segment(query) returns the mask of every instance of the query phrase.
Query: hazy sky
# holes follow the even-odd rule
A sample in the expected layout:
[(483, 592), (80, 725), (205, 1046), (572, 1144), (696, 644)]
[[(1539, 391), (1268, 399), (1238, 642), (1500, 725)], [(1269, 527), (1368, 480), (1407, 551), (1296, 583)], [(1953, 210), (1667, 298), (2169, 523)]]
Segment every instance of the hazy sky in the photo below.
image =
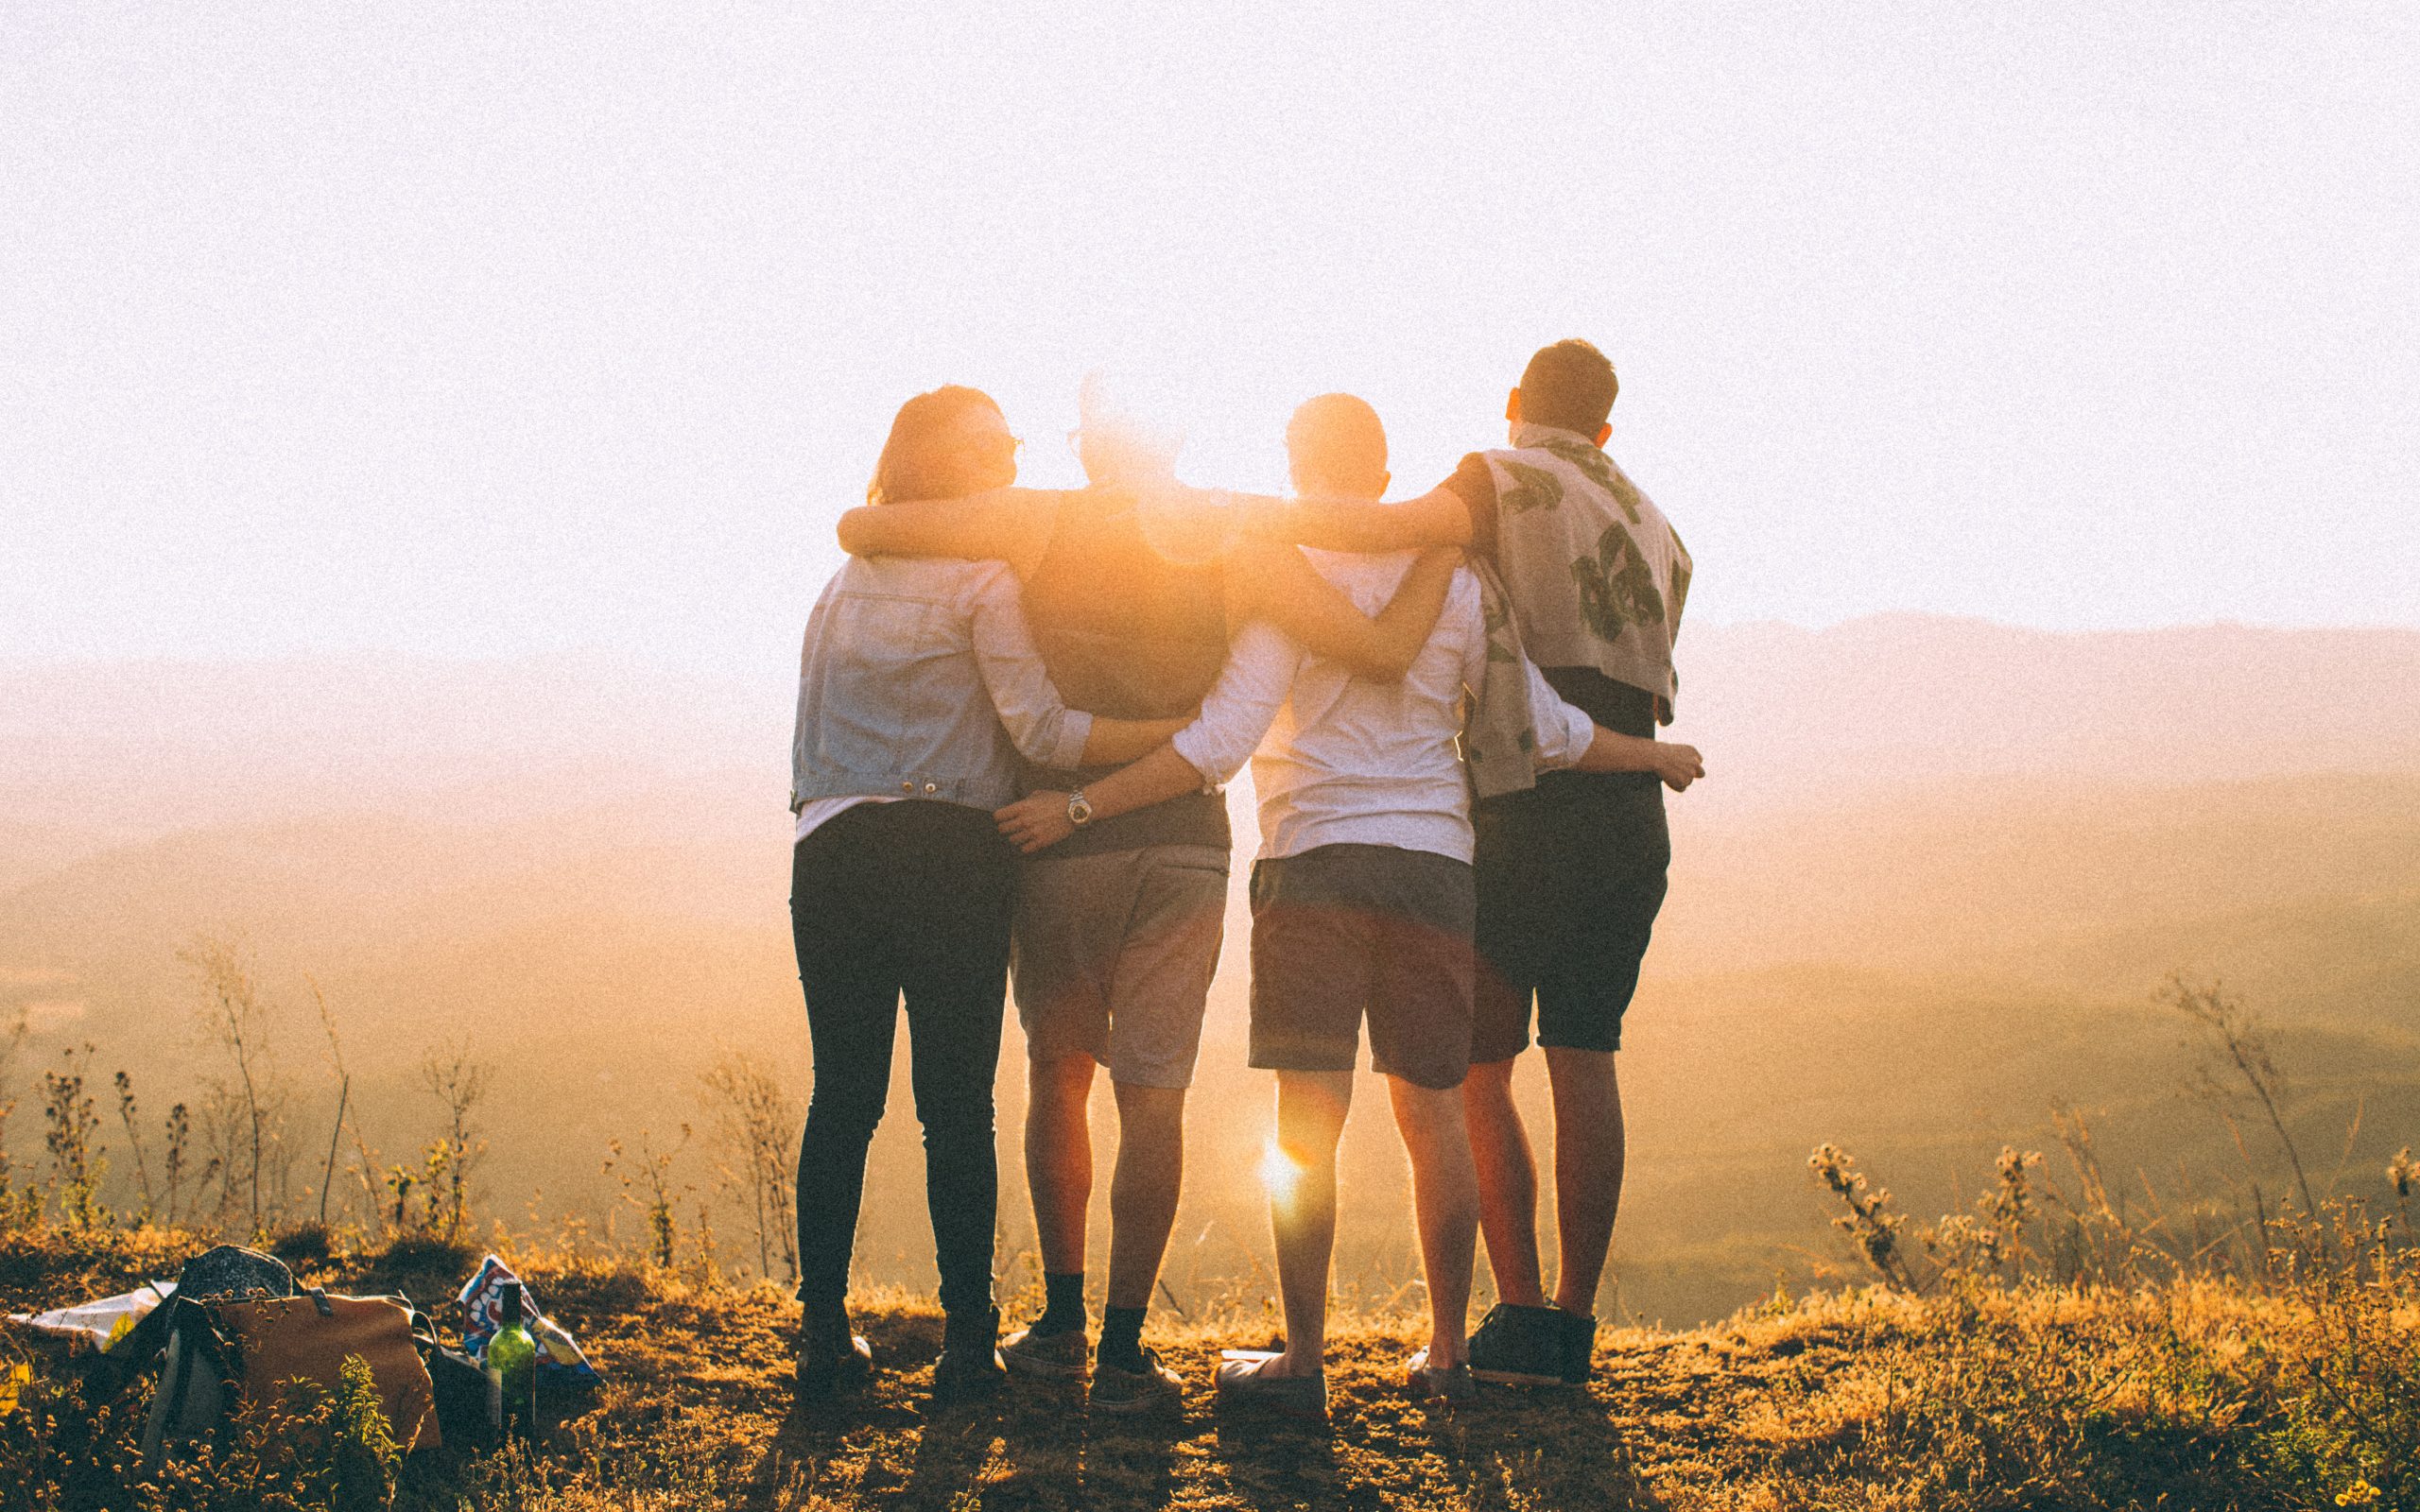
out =
[(1607, 348), (1624, 377), (1613, 451), (1676, 521), (1700, 563), (1693, 615), (1815, 623), (1904, 608), (2072, 627), (2208, 621), (2420, 624), (2420, 13), (2402, 4), (1412, 7), (647, 5), (179, 6), (0, 0), (0, 655), (512, 654), (586, 645), (776, 682), (896, 403), (945, 380), (990, 387), (1028, 440), (1028, 481), (1066, 483), (1076, 381), (1097, 363), (1164, 372), (1193, 400), (1192, 478), (1276, 488), (1286, 412), (1315, 391), (1357, 390), (1390, 421), (1400, 488), (1423, 490), (1500, 432), (1501, 397), (1534, 345), (1581, 334)]

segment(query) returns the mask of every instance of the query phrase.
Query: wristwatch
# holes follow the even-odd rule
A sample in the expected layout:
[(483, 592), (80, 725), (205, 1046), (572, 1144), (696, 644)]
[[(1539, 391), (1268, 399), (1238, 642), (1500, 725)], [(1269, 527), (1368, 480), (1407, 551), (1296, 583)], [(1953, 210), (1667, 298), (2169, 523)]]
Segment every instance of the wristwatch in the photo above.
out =
[(1068, 795), (1066, 809), (1068, 820), (1074, 827), (1080, 828), (1088, 824), (1094, 816), (1093, 805), (1080, 788)]

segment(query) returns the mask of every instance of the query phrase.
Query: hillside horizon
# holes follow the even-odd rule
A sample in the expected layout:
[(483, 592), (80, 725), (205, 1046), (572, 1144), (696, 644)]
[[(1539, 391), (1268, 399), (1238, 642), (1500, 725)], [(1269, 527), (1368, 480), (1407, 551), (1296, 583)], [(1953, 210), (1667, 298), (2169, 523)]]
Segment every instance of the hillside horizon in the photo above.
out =
[[(2234, 627), (2067, 634), (1896, 615), (1820, 630), (1726, 627), (1689, 640), (1677, 737), (1703, 744), (1712, 775), (1673, 803), (1674, 882), (1626, 1041), (1637, 1163), (1616, 1257), (1625, 1316), (1717, 1316), (1824, 1241), (1820, 1204), (1796, 1174), (1810, 1144), (1839, 1138), (1866, 1153), (1923, 1211), (2007, 1140), (2048, 1143), (2049, 1104), (2074, 1102), (2098, 1123), (2117, 1169), (2228, 1154), (2219, 1122), (2175, 1098), (2195, 1062), (2185, 1034), (2149, 1001), (2169, 971), (2226, 977), (2275, 1020), (2304, 1136), (2331, 1150), (2365, 1107), (2360, 1159), (2420, 1136), (2420, 630), (2263, 630)], [(155, 1109), (216, 1074), (192, 1027), (196, 987), (176, 953), (199, 934), (247, 941), (280, 1013), (278, 1046), (304, 1141), (324, 1139), (334, 1102), (310, 989), (324, 988), (357, 1072), (355, 1114), (389, 1159), (417, 1149), (432, 1115), (415, 1070), (424, 1049), (458, 1042), (507, 1071), (487, 1112), (490, 1210), (515, 1222), (614, 1211), (606, 1143), (706, 1120), (695, 1076), (722, 1049), (756, 1052), (802, 1096), (810, 1082), (786, 919), (786, 749), (791, 692), (550, 658), (514, 662), (0, 663), (0, 1017), (26, 1010), (35, 1034), (13, 1074), (19, 1096), (61, 1050), (92, 1040)], [(1169, 1280), (1185, 1296), (1224, 1295), (1267, 1237), (1254, 1189), (1207, 1174), (1253, 1168), (1267, 1078), (1241, 1069), (1245, 919), (1236, 885), (1194, 1117), (1201, 1150)], [(1411, 1272), (1385, 1207), (1403, 1178), (1384, 1121), (1356, 1117), (1345, 1158), (1374, 1205), (1345, 1216), (1340, 1281), (1374, 1287)], [(1022, 1057), (1012, 1021), (999, 1085), (1006, 1246), (1027, 1243), (1017, 1159)], [(861, 1251), (876, 1278), (922, 1284), (917, 1211), (874, 1209)], [(903, 1091), (875, 1147), (882, 1182), (908, 1182), (921, 1159)], [(22, 1164), (41, 1159), (31, 1109), (6, 1131)], [(1253, 837), (1248, 780), (1230, 790), (1243, 862)], [(703, 1143), (683, 1159), (703, 1192), (714, 1169)]]
[[(778, 793), (794, 694), (788, 639), (764, 656), (764, 680), (685, 672), (581, 651), (479, 661), (375, 654), (266, 659), (0, 658), (0, 812), (23, 830), (87, 827), (124, 836), (232, 818), (420, 801), (500, 813), (515, 779), (544, 775), (576, 795), (583, 780), (758, 768)], [(2420, 764), (2420, 627), (2273, 628), (2221, 623), (2140, 630), (2055, 631), (1931, 614), (1893, 612), (1812, 629), (1769, 621), (1691, 628), (1682, 642), (1679, 718), (1667, 734), (1704, 747), (1716, 779), (1701, 798), (1713, 807), (1794, 802), (1811, 787), (1893, 788), (1913, 781), (2083, 768), (2156, 756), (2161, 782)], [(0, 883), (10, 846), (39, 842), (0, 831)], [(152, 780), (128, 782), (130, 761)]]

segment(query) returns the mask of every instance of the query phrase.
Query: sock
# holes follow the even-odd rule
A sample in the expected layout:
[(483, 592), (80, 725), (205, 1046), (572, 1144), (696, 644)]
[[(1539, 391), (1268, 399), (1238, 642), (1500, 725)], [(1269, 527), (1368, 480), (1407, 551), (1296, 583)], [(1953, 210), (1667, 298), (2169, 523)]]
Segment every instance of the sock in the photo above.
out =
[(1140, 1374), (1147, 1367), (1140, 1352), (1139, 1333), (1147, 1313), (1147, 1308), (1124, 1308), (1112, 1306), (1104, 1309), (1102, 1329), (1097, 1352), (1098, 1362)]
[(1083, 1272), (1068, 1274), (1045, 1273), (1046, 1309), (1044, 1314), (1032, 1327), (1031, 1332), (1045, 1335), (1082, 1331), (1086, 1322)]

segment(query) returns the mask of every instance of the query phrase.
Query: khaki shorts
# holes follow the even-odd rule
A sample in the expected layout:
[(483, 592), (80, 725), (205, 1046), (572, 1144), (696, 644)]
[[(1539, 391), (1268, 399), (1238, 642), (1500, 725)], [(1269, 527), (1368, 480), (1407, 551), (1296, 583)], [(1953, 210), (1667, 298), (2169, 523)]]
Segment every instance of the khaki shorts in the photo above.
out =
[(1015, 999), (1031, 1059), (1092, 1057), (1120, 1084), (1182, 1089), (1192, 1081), (1208, 994), (1222, 942), (1229, 855), (1218, 848), (1197, 845), (1159, 845), (1129, 850), (1028, 860), (1023, 869), (1013, 928), (1012, 969)]

